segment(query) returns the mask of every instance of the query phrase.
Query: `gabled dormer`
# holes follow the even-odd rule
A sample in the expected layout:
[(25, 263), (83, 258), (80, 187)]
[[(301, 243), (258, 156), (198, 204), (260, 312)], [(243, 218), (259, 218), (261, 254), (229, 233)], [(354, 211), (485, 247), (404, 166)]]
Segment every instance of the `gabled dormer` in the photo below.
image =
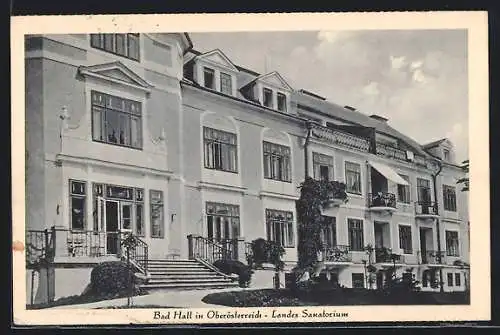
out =
[(425, 150), (434, 156), (439, 158), (446, 162), (454, 164), (455, 162), (455, 153), (453, 143), (448, 139), (445, 138), (440, 140), (429, 143), (423, 146)]
[(208, 89), (232, 96), (236, 96), (237, 90), (237, 75), (239, 71), (238, 69), (220, 49), (216, 49), (206, 53), (198, 55), (193, 58), (193, 80), (199, 85)]
[(278, 72), (274, 71), (260, 76), (242, 88), (242, 92), (251, 99), (257, 101), (263, 106), (282, 112), (286, 113), (290, 111), (290, 97), (293, 90), (292, 88), (283, 78)]

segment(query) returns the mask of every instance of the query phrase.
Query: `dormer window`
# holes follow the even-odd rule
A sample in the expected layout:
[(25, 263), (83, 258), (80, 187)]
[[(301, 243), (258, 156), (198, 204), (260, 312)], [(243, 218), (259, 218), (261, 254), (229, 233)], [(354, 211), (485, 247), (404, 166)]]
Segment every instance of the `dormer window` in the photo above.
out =
[(204, 67), (203, 73), (204, 75), (204, 86), (207, 88), (211, 89), (215, 89), (215, 72), (214, 70), (210, 68)]
[(220, 92), (228, 95), (232, 95), (232, 79), (231, 75), (221, 72), (220, 75)]
[(285, 95), (282, 93), (278, 93), (277, 96), (277, 107), (279, 111), (286, 112), (287, 108), (286, 99), (286, 95)]
[(273, 108), (273, 94), (272, 90), (268, 89), (269, 88), (264, 88), (263, 91), (263, 105), (269, 108)]
[(450, 151), (447, 149), (443, 149), (443, 157), (445, 161), (450, 161)]

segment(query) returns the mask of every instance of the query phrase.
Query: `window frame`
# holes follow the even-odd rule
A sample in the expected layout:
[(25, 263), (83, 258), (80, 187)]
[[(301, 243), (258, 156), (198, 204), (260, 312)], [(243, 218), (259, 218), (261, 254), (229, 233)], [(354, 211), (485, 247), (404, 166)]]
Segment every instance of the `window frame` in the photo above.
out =
[[(164, 193), (162, 190), (150, 189), (149, 192), (149, 201), (150, 211), (149, 215), (150, 221), (150, 237), (156, 239), (165, 239), (165, 214)], [(155, 234), (154, 226), (153, 211), (155, 206), (158, 207), (161, 219), (159, 226), (160, 232), (159, 234)], [(153, 193), (158, 193), (160, 197), (157, 202), (153, 202)]]
[[(219, 71), (220, 92), (227, 95), (233, 95), (233, 88), (232, 75), (221, 71), (220, 73)], [(227, 92), (224, 91), (223, 88), (224, 87), (223, 82), (223, 77), (225, 77), (225, 79), (229, 84), (228, 89), (229, 87), (229, 91)]]
[[(227, 240), (225, 236), (224, 232), (228, 231), (229, 240), (233, 240), (239, 237), (241, 228), (241, 218), (240, 205), (236, 204), (217, 202), (209, 201), (205, 201), (205, 213), (207, 221), (207, 238), (213, 241), (219, 242)], [(223, 214), (217, 211), (209, 212), (209, 209), (211, 206), (215, 208), (218, 206), (225, 207), (229, 210), (229, 214)], [(215, 230), (216, 218), (220, 218), (220, 238), (214, 234)], [(237, 236), (232, 236), (233, 226), (236, 222), (238, 230)], [(229, 220), (227, 229), (226, 230), (224, 218)], [(212, 236), (210, 236), (210, 232), (212, 232)]]
[[(425, 204), (427, 203), (426, 199), (422, 199), (420, 190), (426, 189), (428, 190), (428, 194), (429, 200), (428, 198), (429, 205), (433, 202), (431, 189), (430, 180), (425, 178), (417, 178), (417, 199), (418, 203)], [(425, 188), (422, 184), (422, 182), (425, 182)]]
[[(361, 164), (356, 162), (349, 161), (345, 161), (344, 164), (344, 176), (346, 183), (346, 192), (351, 194), (358, 195), (362, 195), (363, 191), (362, 183), (362, 179)], [(352, 173), (356, 173), (359, 177), (359, 191), (350, 189), (350, 186), (348, 182), (348, 172)], [(348, 165), (355, 165), (360, 170), (356, 171), (352, 170), (353, 169), (348, 169)]]
[[(277, 92), (276, 104), (278, 112), (279, 111), (285, 113), (287, 112), (287, 95), (281, 92)], [(283, 108), (280, 108), (280, 98), (284, 99), (283, 100)]]
[[(460, 257), (460, 242), (459, 235), (458, 231), (454, 230), (445, 230), (446, 255), (452, 257)], [(455, 235), (455, 236), (451, 236), (451, 235)], [(456, 236), (456, 238), (452, 238), (455, 237)]]
[[(294, 219), (294, 215), (293, 211), (270, 208), (266, 208), (265, 211), (266, 233), (266, 237), (268, 241), (273, 241), (279, 244), (284, 248), (295, 248), (296, 242), (296, 237)], [(282, 233), (280, 234), (283, 238), (283, 240), (276, 238), (275, 234), (278, 229)], [(282, 219), (276, 219), (275, 216), (279, 215)]]
[[(69, 203), (69, 211), (70, 231), (84, 231), (88, 228), (87, 217), (87, 182), (82, 180), (72, 179), (68, 179)], [(83, 200), (82, 219), (82, 228), (73, 228), (73, 199)], [(82, 184), (83, 188), (83, 193), (77, 193), (72, 190), (73, 183)]]
[[(274, 91), (271, 89), (267, 87), (263, 87), (262, 90), (262, 102), (263, 106), (269, 108), (274, 109)], [(267, 105), (266, 102), (266, 93), (269, 93), (270, 101), (270, 105)]]
[[(402, 252), (405, 254), (413, 254), (413, 244), (412, 227), (409, 225), (399, 225), (398, 229), (399, 243), (399, 248), (404, 251)], [(404, 243), (409, 243), (409, 249), (405, 248)], [(406, 235), (401, 233), (405, 230), (409, 230)], [(404, 238), (406, 237), (407, 239)]]
[(447, 286), (449, 287), (453, 287), (454, 285), (454, 279), (455, 279), (453, 275), (453, 273), (449, 272), (447, 274)]
[[(216, 90), (216, 73), (215, 69), (207, 66), (203, 66), (202, 68), (203, 78), (203, 87), (207, 89), (214, 90)], [(212, 87), (210, 87), (206, 86), (206, 75), (207, 73), (211, 73), (212, 75)]]
[[(204, 125), (202, 129), (203, 133), (203, 152), (204, 168), (212, 170), (227, 172), (238, 174), (239, 173), (238, 154), (238, 135), (235, 133), (214, 128), (205, 126)], [(224, 150), (227, 150), (226, 154), (230, 159), (230, 153), (232, 149), (234, 152), (234, 169), (227, 168), (223, 166), (223, 154)], [(221, 140), (207, 137), (207, 132), (215, 133), (218, 137), (223, 136), (227, 136), (234, 139), (234, 144), (229, 141), (225, 142)], [(215, 147), (217, 144), (219, 148), (219, 163), (216, 164)], [(208, 147), (209, 145), (212, 149), (212, 153), (214, 157), (206, 156), (210, 154)], [(211, 167), (209, 163), (213, 161), (213, 167)]]
[[(144, 150), (143, 111), (143, 102), (122, 97), (102, 92), (98, 90), (92, 89), (90, 93), (91, 123), (91, 133), (92, 141), (94, 142), (117, 146), (131, 149), (140, 150)], [(124, 116), (128, 122), (130, 139), (130, 144), (124, 144), (119, 142), (118, 138), (116, 143), (108, 139), (108, 123), (109, 125), (108, 116), (109, 113), (113, 113), (117, 116), (119, 128)], [(136, 105), (139, 109), (139, 114), (125, 111), (125, 108), (121, 110), (110, 107), (107, 103), (108, 99), (115, 99), (120, 100), (123, 107), (125, 104)], [(135, 147), (132, 143), (132, 138), (133, 134), (132, 129), (133, 120), (135, 120), (138, 125), (136, 129), (138, 131), (135, 135), (139, 144)], [(105, 99), (104, 106), (94, 102), (94, 97), (100, 95)], [(96, 123), (96, 114), (99, 113), (99, 139), (96, 138), (96, 131), (95, 127)], [(104, 139), (100, 138), (104, 135)]]
[[(397, 202), (404, 204), (410, 204), (411, 202), (411, 188), (410, 179), (408, 175), (399, 174), (399, 176), (408, 182), (408, 185), (397, 184)], [(404, 191), (401, 194), (400, 191)]]
[[(263, 171), (264, 179), (272, 180), (281, 182), (292, 183), (292, 155), (290, 146), (276, 143), (264, 140), (262, 143), (263, 155)], [(278, 163), (278, 171), (274, 170), (275, 165), (273, 164), (276, 160)], [(266, 164), (269, 159), (269, 167), (270, 168), (266, 169)], [(269, 151), (266, 151), (266, 145), (270, 148)], [(281, 152), (287, 152), (287, 154), (282, 154)], [(276, 151), (280, 152), (279, 154), (276, 154)]]
[[(334, 157), (332, 156), (313, 151), (312, 155), (313, 167), (313, 178), (316, 180), (321, 180), (321, 167), (326, 166), (328, 169), (328, 181), (333, 181), (335, 180), (335, 176), (334, 165), (335, 164)], [(328, 163), (327, 160), (332, 160)]]
[(445, 211), (453, 212), (457, 212), (457, 203), (456, 188), (452, 186), (444, 184), (442, 185), (443, 201), (443, 207)]
[(456, 286), (460, 287), (461, 285), (461, 275), (460, 273), (456, 273), (454, 274), (455, 286)]
[[(354, 251), (360, 252), (364, 251), (364, 220), (357, 218), (347, 218), (348, 238), (349, 250)], [(358, 236), (355, 237), (361, 240), (360, 241), (356, 241), (361, 245), (354, 245), (355, 240), (353, 239), (355, 234), (352, 233), (358, 232)], [(359, 227), (355, 227), (354, 224), (359, 224)]]
[[(141, 62), (141, 42), (140, 33), (99, 33), (95, 34), (90, 34), (90, 44), (92, 48), (105, 52), (132, 60), (137, 62)], [(124, 53), (119, 53), (117, 50), (117, 36), (125, 37), (124, 40)], [(130, 53), (130, 40), (134, 40), (137, 45), (137, 57), (131, 56)], [(112, 44), (111, 51), (106, 45), (106, 36), (112, 39), (111, 44)], [(95, 37), (97, 37), (99, 41), (98, 45), (95, 44)]]
[[(323, 215), (322, 217), (323, 225), (321, 231), (321, 237), (323, 245), (324, 245), (330, 248), (334, 248), (338, 245), (337, 224), (336, 220), (337, 221), (335, 216), (329, 216)], [(331, 242), (330, 244), (327, 242)], [(332, 241), (327, 241), (330, 240)]]

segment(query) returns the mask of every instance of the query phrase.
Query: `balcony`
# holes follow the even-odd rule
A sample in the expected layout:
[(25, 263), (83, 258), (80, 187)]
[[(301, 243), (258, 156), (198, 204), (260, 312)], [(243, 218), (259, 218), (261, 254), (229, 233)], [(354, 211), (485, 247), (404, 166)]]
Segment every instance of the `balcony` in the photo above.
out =
[(340, 145), (352, 149), (364, 152), (369, 152), (370, 147), (370, 143), (368, 139), (350, 134), (339, 130), (335, 130), (321, 126), (321, 125), (314, 124), (312, 127), (312, 132), (314, 136), (318, 138), (333, 144)]
[(382, 156), (393, 159), (403, 161), (412, 161), (417, 165), (426, 166), (426, 161), (425, 157), (415, 154), (413, 154), (412, 160), (409, 160), (409, 158), (406, 151), (389, 145), (383, 143), (377, 142), (376, 145), (376, 154)]
[(384, 266), (400, 266), (405, 263), (405, 260), (403, 255), (396, 254), (392, 253), (391, 249), (389, 248), (383, 247), (381, 248), (375, 248), (375, 263), (380, 264)]
[(337, 264), (341, 265), (341, 263), (352, 263), (352, 255), (349, 246), (343, 245), (335, 245), (337, 246), (325, 247), (323, 254), (323, 261), (328, 264)]
[(391, 193), (383, 192), (378, 192), (375, 194), (369, 193), (369, 201), (368, 206), (371, 211), (388, 212), (392, 213), (392, 212), (396, 211), (396, 198), (395, 194)]
[(421, 264), (430, 265), (437, 265), (444, 264), (445, 262), (445, 255), (444, 251), (439, 252), (437, 251), (431, 250), (427, 250), (425, 251), (419, 251), (420, 259)]
[(424, 201), (419, 201), (415, 203), (415, 216), (416, 218), (427, 219), (431, 219), (439, 217), (439, 216), (436, 212), (436, 202), (429, 201), (423, 202)]

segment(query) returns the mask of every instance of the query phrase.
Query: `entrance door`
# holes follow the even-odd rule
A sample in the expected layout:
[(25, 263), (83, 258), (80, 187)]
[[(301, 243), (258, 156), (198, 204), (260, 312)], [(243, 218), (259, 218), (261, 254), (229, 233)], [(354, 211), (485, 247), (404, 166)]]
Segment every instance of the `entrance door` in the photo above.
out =
[(106, 224), (105, 226), (106, 230), (106, 244), (107, 254), (118, 254), (119, 248), (119, 206), (118, 202), (114, 201), (106, 200), (105, 212)]

